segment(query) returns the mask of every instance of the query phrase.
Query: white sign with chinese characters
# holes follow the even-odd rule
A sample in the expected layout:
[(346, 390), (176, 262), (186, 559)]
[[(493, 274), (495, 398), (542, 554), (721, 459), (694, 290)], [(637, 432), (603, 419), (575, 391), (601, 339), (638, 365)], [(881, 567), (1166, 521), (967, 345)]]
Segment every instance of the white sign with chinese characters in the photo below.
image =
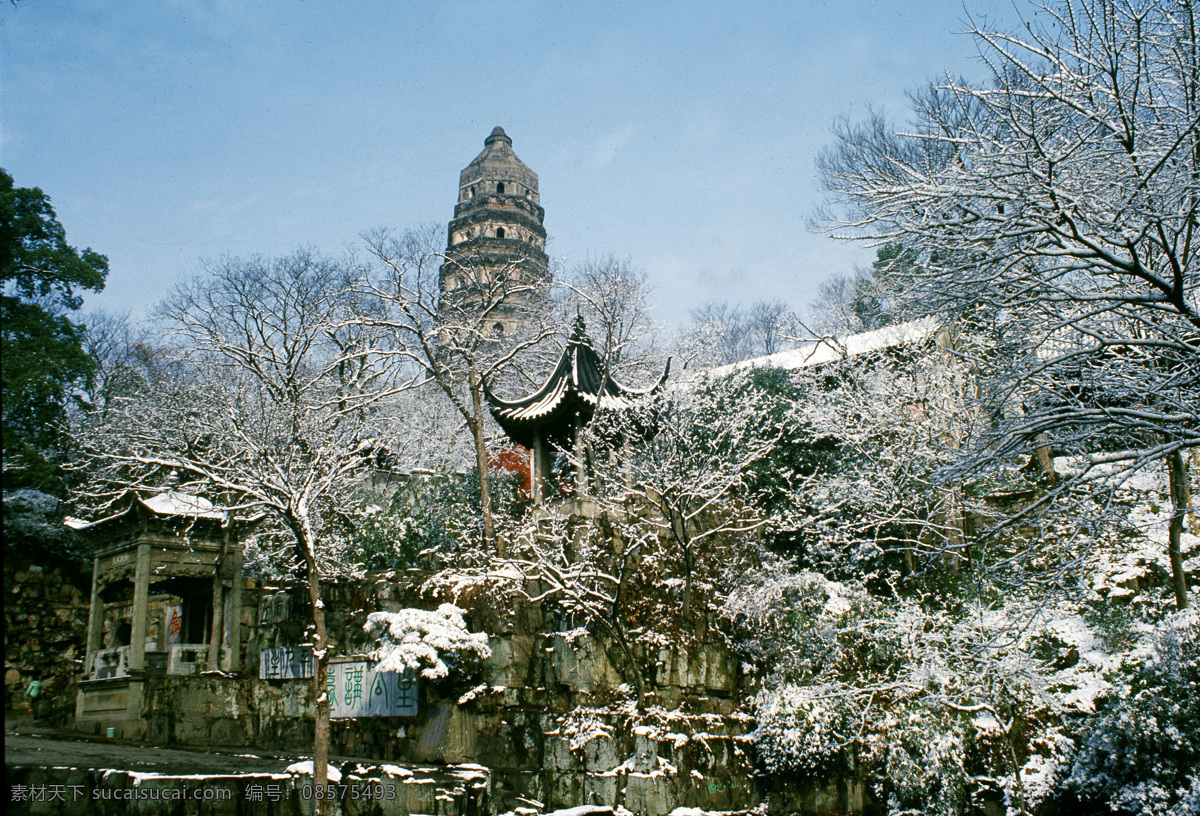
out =
[(417, 678), (414, 672), (401, 673), (376, 671), (374, 663), (363, 661), (330, 663), (328, 667), (327, 684), (331, 707), (330, 718), (343, 718), (393, 716), (415, 716), (417, 712)]

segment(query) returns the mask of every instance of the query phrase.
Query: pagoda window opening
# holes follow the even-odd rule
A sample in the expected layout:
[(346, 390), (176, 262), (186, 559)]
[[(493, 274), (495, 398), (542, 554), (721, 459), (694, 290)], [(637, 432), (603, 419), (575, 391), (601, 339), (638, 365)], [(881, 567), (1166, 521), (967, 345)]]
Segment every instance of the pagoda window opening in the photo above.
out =
[(497, 194), (505, 194), (505, 186), (503, 182), (497, 182)]
[(496, 238), (505, 238), (505, 231), (503, 227), (498, 227), (495, 232)]

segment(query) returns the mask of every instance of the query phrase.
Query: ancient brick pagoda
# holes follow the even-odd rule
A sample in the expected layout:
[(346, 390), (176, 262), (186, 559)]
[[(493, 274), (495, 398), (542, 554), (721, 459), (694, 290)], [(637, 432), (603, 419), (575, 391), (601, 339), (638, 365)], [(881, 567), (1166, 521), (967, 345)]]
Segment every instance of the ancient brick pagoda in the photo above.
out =
[[(599, 410), (620, 410), (629, 408), (637, 398), (655, 392), (665, 384), (670, 368), (670, 359), (657, 382), (645, 389), (634, 389), (619, 383), (606, 369), (605, 362), (588, 337), (583, 318), (577, 316), (573, 330), (556, 367), (541, 387), (523, 398), (511, 401), (500, 398), (485, 386), (485, 394), (493, 417), (511, 440), (532, 452), (532, 492), (535, 503), (543, 504), (552, 463), (551, 454), (552, 449), (573, 449), (582, 430)], [(583, 489), (584, 474), (581, 466), (576, 475)]]
[(449, 223), (446, 259), (440, 270), (440, 300), (443, 309), (448, 305), (470, 309), (489, 299), (482, 292), (501, 282), (513, 293), (489, 313), (490, 331), (496, 337), (514, 329), (519, 299), (526, 301), (550, 284), (549, 260), (545, 250), (547, 234), (543, 225), (544, 210), (539, 203), (538, 176), (518, 158), (512, 148), (512, 139), (498, 125), (485, 140), (484, 150), (460, 173), (459, 192), (453, 220)]
[(110, 728), (126, 736), (140, 736), (145, 727), (141, 717), (145, 676), (156, 674), (192, 674), (208, 670), (240, 670), (243, 538), (261, 522), (263, 515), (240, 519), (202, 498), (173, 490), (145, 499), (131, 491), (117, 503), (120, 511), (91, 523), (70, 519), (67, 524), (92, 542), (96, 551), (89, 617), (85, 677), (80, 683), (76, 706), (77, 725), (98, 730)]

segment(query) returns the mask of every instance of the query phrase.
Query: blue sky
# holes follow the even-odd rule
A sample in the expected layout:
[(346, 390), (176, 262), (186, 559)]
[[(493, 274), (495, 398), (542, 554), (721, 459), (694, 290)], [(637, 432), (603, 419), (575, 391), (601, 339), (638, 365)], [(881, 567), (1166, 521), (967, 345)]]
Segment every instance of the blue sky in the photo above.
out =
[(566, 264), (610, 253), (630, 259), (649, 274), (658, 320), (675, 324), (705, 300), (780, 299), (801, 310), (824, 277), (869, 261), (874, 252), (809, 232), (805, 222), (821, 198), (813, 163), (837, 116), (861, 117), (871, 107), (903, 115), (905, 90), (950, 72), (978, 80), (987, 75), (971, 39), (961, 35), (967, 13), (1016, 19), (1011, 7), (993, 2), (860, 0), (840, 2), (538, 2), (429, 2), (185, 0), (146, 2), (26, 0), (0, 8), (0, 162), (21, 186), (39, 186), (50, 195), (71, 242), (109, 255), (111, 270), (107, 289), (84, 307), (143, 314), (175, 283), (198, 272), (200, 258), (285, 253), (303, 244), (338, 253), (368, 228), (448, 222), (455, 201), (458, 171), (476, 155), (494, 124), (505, 127), (519, 156), (539, 175), (551, 256)]

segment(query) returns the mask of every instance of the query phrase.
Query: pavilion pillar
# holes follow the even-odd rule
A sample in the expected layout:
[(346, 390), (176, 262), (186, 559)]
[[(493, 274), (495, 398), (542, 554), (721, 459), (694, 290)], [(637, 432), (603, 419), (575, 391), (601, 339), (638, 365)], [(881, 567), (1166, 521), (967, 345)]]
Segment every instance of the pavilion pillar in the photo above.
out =
[(147, 628), (151, 546), (144, 542), (138, 545), (137, 552), (131, 633), (127, 666), (130, 673), (143, 671), (145, 667), (145, 643)]
[(546, 485), (549, 472), (547, 442), (540, 428), (534, 431), (533, 440), (533, 447), (531, 453), (531, 491), (535, 506), (543, 505), (547, 494)]
[(90, 678), (92, 667), (93, 655), (102, 648), (103, 622), (103, 607), (101, 597), (102, 586), (99, 565), (99, 558), (94, 558), (92, 587), (91, 592), (87, 634), (85, 675)]
[(212, 594), (211, 624), (209, 633), (207, 666), (209, 670), (220, 670), (220, 650), (224, 625), (224, 590), (220, 565), (214, 571)]
[(574, 450), (576, 458), (576, 496), (581, 497), (587, 494), (588, 486), (586, 456), (583, 441), (583, 426), (578, 416), (575, 421), (574, 434)]
[(242, 575), (244, 555), (241, 547), (235, 547), (232, 552), (230, 572), (231, 589), (229, 602), (228, 639), (228, 644), (230, 651), (229, 671), (239, 671), (241, 667), (240, 660), (242, 603), (242, 590), (243, 586)]

